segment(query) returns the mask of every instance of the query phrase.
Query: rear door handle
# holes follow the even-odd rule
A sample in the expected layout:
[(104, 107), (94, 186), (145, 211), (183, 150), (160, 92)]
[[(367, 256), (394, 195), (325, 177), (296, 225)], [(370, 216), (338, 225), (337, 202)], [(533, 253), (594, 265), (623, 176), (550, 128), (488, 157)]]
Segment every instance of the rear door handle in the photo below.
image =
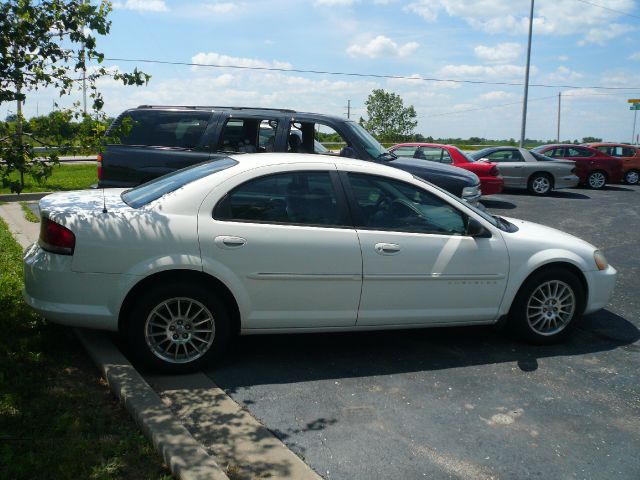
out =
[(214, 238), (214, 242), (219, 248), (226, 249), (230, 249), (239, 248), (245, 245), (247, 242), (245, 238), (234, 236), (218, 236)]
[(374, 247), (377, 254), (384, 255), (391, 255), (398, 254), (401, 250), (399, 245), (395, 244), (385, 243), (377, 243)]

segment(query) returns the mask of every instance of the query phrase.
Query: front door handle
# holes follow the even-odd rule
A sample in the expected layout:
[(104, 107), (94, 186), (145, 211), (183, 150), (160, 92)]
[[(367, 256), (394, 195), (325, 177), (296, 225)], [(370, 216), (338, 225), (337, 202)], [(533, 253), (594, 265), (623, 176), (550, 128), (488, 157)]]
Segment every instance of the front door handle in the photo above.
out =
[(247, 242), (245, 238), (234, 236), (218, 236), (214, 238), (214, 242), (219, 248), (226, 249), (230, 249), (239, 248), (245, 245)]
[(396, 244), (386, 243), (377, 243), (374, 247), (377, 254), (384, 255), (392, 255), (400, 253), (400, 246)]

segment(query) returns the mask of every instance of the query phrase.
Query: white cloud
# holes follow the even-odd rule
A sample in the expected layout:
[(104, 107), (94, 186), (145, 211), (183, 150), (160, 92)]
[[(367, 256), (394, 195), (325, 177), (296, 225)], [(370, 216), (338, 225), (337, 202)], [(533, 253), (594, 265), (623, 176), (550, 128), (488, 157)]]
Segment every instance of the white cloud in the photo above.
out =
[(561, 82), (568, 83), (577, 81), (583, 79), (584, 75), (578, 72), (571, 70), (564, 66), (559, 66), (554, 72), (548, 75), (547, 79), (551, 82)]
[(479, 45), (474, 48), (475, 55), (480, 59), (492, 63), (507, 63), (518, 59), (521, 53), (521, 45), (517, 43), (502, 43), (492, 47), (482, 45)]
[(356, 0), (314, 0), (314, 6), (326, 7), (345, 6), (350, 6), (358, 1)]
[(210, 13), (221, 14), (227, 14), (235, 12), (239, 10), (243, 7), (243, 4), (236, 3), (230, 2), (216, 2), (214, 3), (207, 3), (203, 5), (204, 9)]
[[(228, 56), (213, 52), (206, 53), (200, 52), (195, 55), (191, 58), (192, 63), (199, 64), (222, 66), (235, 66), (255, 68), (274, 68), (291, 69), (292, 67), (291, 63), (276, 61), (267, 61), (256, 59)], [(193, 69), (200, 70), (207, 67), (202, 67), (194, 66)]]
[(115, 8), (131, 10), (141, 12), (165, 12), (169, 10), (164, 0), (127, 0), (124, 2), (116, 2), (112, 5)]
[(483, 100), (490, 101), (504, 100), (508, 100), (516, 98), (516, 95), (510, 92), (500, 91), (493, 91), (480, 95), (479, 99)]
[(640, 60), (640, 51), (638, 52), (636, 52), (628, 57), (631, 60)]
[[(494, 80), (498, 79), (503, 80), (508, 80), (516, 78), (521, 81), (524, 77), (525, 71), (525, 66), (506, 64), (487, 66), (481, 65), (447, 65), (439, 70), (438, 75), (450, 78), (461, 78), (467, 80), (476, 80), (481, 79)], [(538, 70), (535, 66), (531, 66), (530, 71), (531, 75), (535, 75)]]
[[(620, 12), (633, 12), (635, 8), (635, 0), (607, 0), (606, 5), (610, 10), (600, 8), (594, 5), (584, 4), (577, 6), (575, 0), (540, 0), (535, 4), (534, 17), (534, 35), (553, 35), (557, 36), (580, 35), (582, 44), (595, 43), (603, 43), (628, 32), (633, 28), (626, 24), (616, 24), (615, 20), (623, 16)], [(492, 34), (506, 34), (517, 35), (526, 34), (529, 23), (529, 2), (508, 0), (416, 0), (406, 6), (404, 10), (420, 16), (428, 22), (435, 22), (441, 14), (462, 19), (474, 28)]]
[(409, 42), (403, 45), (399, 45), (395, 42), (387, 37), (380, 35), (363, 45), (353, 44), (347, 48), (347, 53), (351, 56), (355, 57), (360, 56), (365, 56), (370, 58), (391, 57), (399, 56), (404, 57), (411, 55), (419, 46), (419, 44), (415, 42)]
[(568, 61), (569, 60), (569, 56), (565, 55), (561, 55), (557, 57), (557, 60), (564, 62)]

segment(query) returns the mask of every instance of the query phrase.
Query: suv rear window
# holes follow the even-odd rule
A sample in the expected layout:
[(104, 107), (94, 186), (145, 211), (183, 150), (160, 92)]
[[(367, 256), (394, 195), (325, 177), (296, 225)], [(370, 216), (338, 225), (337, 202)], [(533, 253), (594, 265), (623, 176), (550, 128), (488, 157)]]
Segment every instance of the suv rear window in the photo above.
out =
[(211, 112), (201, 111), (176, 111), (132, 110), (124, 113), (113, 125), (111, 135), (117, 135), (123, 145), (157, 146), (193, 149), (198, 145), (211, 117)]
[(147, 204), (192, 182), (236, 165), (238, 162), (230, 158), (221, 158), (221, 159), (202, 163), (171, 173), (129, 190), (122, 193), (121, 198), (128, 205), (133, 208), (139, 208)]

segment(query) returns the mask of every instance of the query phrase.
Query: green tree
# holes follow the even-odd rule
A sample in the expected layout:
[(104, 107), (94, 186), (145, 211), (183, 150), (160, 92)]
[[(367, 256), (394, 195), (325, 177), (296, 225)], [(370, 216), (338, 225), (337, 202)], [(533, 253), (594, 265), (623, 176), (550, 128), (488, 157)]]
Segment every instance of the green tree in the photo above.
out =
[(413, 106), (405, 107), (402, 98), (398, 95), (392, 92), (387, 92), (382, 89), (374, 89), (369, 95), (365, 103), (367, 110), (367, 120), (360, 118), (361, 125), (383, 142), (405, 140), (413, 134), (417, 124), (417, 115)]
[[(47, 87), (56, 89), (61, 96), (68, 95), (75, 90), (84, 76), (92, 103), (93, 121), (99, 126), (104, 115), (101, 111), (105, 102), (96, 86), (96, 80), (104, 76), (110, 76), (126, 85), (142, 85), (147, 83), (151, 76), (135, 69), (132, 73), (112, 72), (100, 65), (105, 56), (97, 50), (96, 35), (108, 35), (112, 23), (106, 19), (111, 9), (110, 2), (103, 0), (96, 5), (84, 0), (4, 0), (0, 5), (0, 104), (6, 102), (16, 102), (16, 120), (0, 128), (4, 135), (0, 140), (0, 156), (5, 162), (0, 168), (0, 176), (4, 185), (19, 193), (24, 186), (24, 174), (31, 174), (37, 177), (47, 177), (51, 172), (52, 165), (58, 163), (58, 154), (66, 152), (72, 145), (68, 142), (45, 158), (39, 158), (34, 149), (35, 144), (48, 146), (47, 139), (53, 122), (48, 122), (49, 131), (33, 130), (34, 124), (29, 125), (29, 129), (25, 128), (22, 105), (29, 91)], [(91, 136), (81, 140), (82, 145), (93, 147), (99, 144), (103, 128), (90, 128)], [(73, 108), (61, 114), (70, 118), (81, 119), (85, 116), (76, 101)], [(10, 173), (19, 171), (19, 180), (11, 180)]]
[(592, 137), (593, 136), (582, 137), (582, 143), (595, 143), (602, 142), (602, 138)]

